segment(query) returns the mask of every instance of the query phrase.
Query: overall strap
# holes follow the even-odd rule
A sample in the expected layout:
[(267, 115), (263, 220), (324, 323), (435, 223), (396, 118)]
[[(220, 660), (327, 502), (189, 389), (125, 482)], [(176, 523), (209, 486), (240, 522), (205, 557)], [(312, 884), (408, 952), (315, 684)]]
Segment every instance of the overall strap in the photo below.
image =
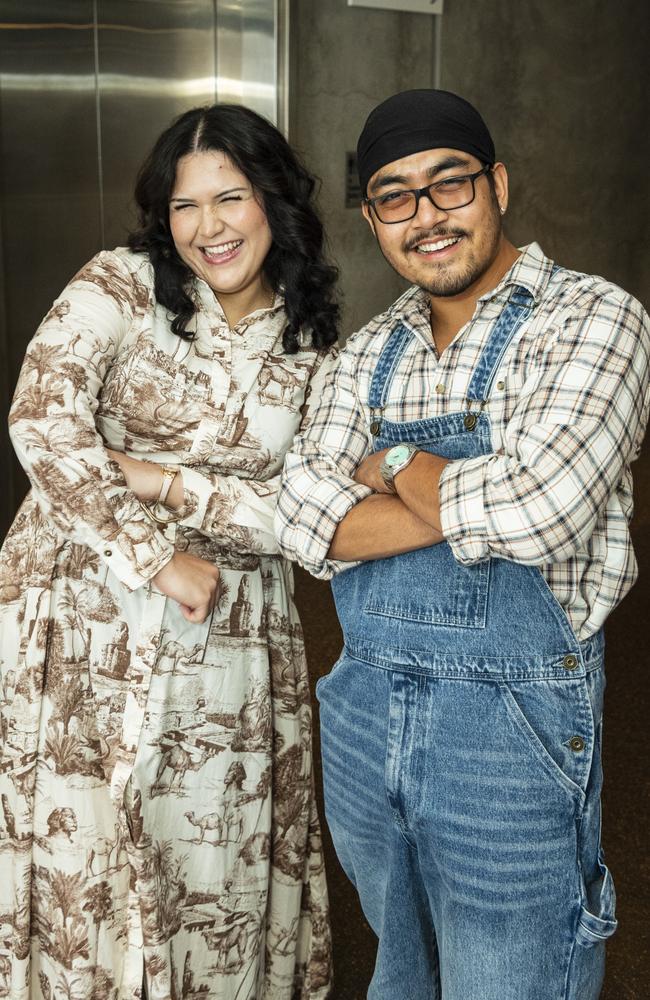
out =
[(396, 370), (409, 342), (413, 336), (413, 332), (403, 323), (398, 323), (393, 329), (386, 342), (375, 367), (371, 381), (369, 392), (369, 405), (371, 416), (370, 430), (374, 436), (378, 435), (381, 425), (381, 413), (384, 407)]
[[(468, 391), (468, 403), (477, 402), (483, 407), (489, 397), (494, 379), (505, 354), (513, 339), (523, 323), (532, 313), (534, 302), (533, 294), (523, 286), (517, 285), (512, 289), (507, 303), (501, 313), (477, 362)], [(553, 277), (560, 269), (559, 265), (553, 264), (549, 278)]]
[(403, 323), (399, 323), (392, 331), (381, 353), (374, 370), (369, 391), (369, 407), (374, 408), (382, 408), (385, 404), (396, 369), (409, 341), (413, 335), (412, 331)]
[(517, 332), (523, 323), (531, 314), (534, 300), (531, 292), (521, 286), (515, 286), (499, 316), (482, 351), (474, 370), (468, 390), (468, 403), (477, 402), (483, 406), (489, 397), (491, 387), (504, 355)]

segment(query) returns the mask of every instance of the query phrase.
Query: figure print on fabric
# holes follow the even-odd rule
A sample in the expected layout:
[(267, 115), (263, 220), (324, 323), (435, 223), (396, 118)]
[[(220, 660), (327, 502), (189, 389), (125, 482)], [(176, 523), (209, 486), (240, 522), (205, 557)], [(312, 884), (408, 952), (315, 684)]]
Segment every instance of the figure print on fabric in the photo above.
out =
[[(1, 691), (0, 836), (0, 996), (124, 1000), (141, 996), (143, 951), (151, 1000), (249, 998), (321, 1000), (329, 992), (330, 946), (322, 848), (311, 780), (311, 711), (301, 628), (294, 605), (291, 569), (278, 554), (272, 527), (274, 500), (283, 457), (306, 413), (307, 384), (327, 375), (333, 355), (308, 348), (293, 355), (280, 354), (285, 314), (280, 300), (230, 332), (209, 288), (198, 285), (195, 341), (185, 342), (170, 333), (166, 310), (155, 303), (152, 269), (144, 257), (120, 250), (99, 255), (77, 275), (48, 314), (27, 353), (10, 419), (33, 485), (6, 539), (0, 560)], [(106, 460), (104, 446), (145, 459), (182, 465), (186, 499), (181, 522), (159, 531), (125, 492), (117, 464)], [(218, 565), (222, 580), (213, 613), (202, 625), (186, 622), (176, 604), (142, 581), (166, 561), (169, 544)], [(264, 381), (281, 357), (282, 382)]]

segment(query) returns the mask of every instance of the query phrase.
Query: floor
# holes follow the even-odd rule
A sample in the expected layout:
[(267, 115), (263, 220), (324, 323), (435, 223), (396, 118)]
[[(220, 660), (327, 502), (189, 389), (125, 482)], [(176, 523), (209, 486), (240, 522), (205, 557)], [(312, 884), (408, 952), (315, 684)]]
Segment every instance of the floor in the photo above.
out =
[[(642, 573), (631, 593), (610, 619), (607, 631), (607, 664), (608, 684), (605, 707), (604, 763), (605, 773), (603, 844), (617, 887), (619, 928), (609, 945), (606, 983), (601, 1000), (650, 1000), (650, 696), (647, 682), (650, 666), (647, 638), (650, 612), (650, 462), (645, 461), (641, 478), (643, 502), (636, 521), (635, 546)], [(326, 829), (324, 833), (332, 913), (336, 984), (334, 1000), (364, 1000), (374, 964), (375, 939), (360, 910), (354, 890), (339, 867)], [(318, 677), (327, 672), (340, 654), (341, 638), (328, 585), (296, 569), (296, 597), (303, 623), (313, 686)]]

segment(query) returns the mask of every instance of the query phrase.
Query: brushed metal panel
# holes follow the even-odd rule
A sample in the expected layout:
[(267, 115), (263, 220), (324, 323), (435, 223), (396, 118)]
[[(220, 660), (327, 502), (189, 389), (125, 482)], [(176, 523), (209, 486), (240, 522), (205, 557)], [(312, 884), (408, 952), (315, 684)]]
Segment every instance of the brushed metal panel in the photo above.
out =
[(279, 123), (278, 92), (278, 79), (277, 0), (216, 0), (217, 50), (217, 96), (219, 101), (245, 105), (262, 114), (275, 124)]
[(172, 119), (189, 108), (215, 102), (215, 37), (214, 0), (98, 0), (98, 76), (101, 137), (100, 142), (103, 185), (105, 238), (107, 247), (124, 244), (125, 235), (135, 221), (132, 193), (138, 168), (156, 138)]
[(347, 0), (348, 6), (353, 6), (396, 11), (436, 14), (443, 14), (444, 0)]
[[(94, 89), (93, 0), (23, 0), (0, 5), (0, 192), (2, 219), (2, 254), (6, 335), (7, 385), (11, 393), (26, 346), (40, 320), (71, 275), (101, 246)], [(17, 474), (17, 493), (23, 493), (26, 484), (22, 474)]]

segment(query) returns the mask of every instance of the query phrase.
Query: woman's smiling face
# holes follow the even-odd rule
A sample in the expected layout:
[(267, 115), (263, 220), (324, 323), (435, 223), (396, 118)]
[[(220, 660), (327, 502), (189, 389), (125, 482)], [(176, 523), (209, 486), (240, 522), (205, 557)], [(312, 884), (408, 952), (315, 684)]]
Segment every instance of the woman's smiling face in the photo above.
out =
[(263, 265), (272, 244), (272, 236), (264, 210), (248, 179), (223, 152), (215, 151), (201, 151), (183, 156), (178, 162), (175, 181), (169, 204), (169, 216), (171, 232), (177, 252), (187, 266), (213, 290), (223, 309), (231, 327), (240, 319), (257, 308), (269, 305), (270, 290), (264, 279)]

